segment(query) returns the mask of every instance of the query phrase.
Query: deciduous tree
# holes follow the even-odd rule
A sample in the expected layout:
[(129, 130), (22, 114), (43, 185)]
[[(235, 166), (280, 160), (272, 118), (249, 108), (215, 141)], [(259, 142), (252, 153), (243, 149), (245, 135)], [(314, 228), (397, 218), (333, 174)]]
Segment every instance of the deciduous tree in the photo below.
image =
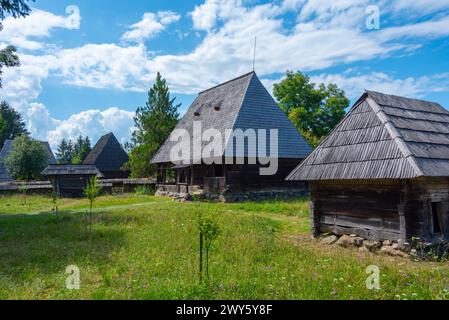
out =
[(42, 143), (32, 139), (26, 135), (22, 135), (13, 141), (11, 151), (5, 160), (5, 164), (9, 172), (14, 179), (25, 181), (28, 181), (41, 178), (41, 173), (48, 164), (48, 157), (46, 149)]
[(286, 76), (279, 84), (275, 84), (273, 93), (278, 101), (281, 108), (295, 125), (312, 146), (316, 147), (324, 137), (328, 135), (335, 126), (345, 115), (350, 102), (346, 97), (344, 91), (340, 89), (334, 84), (325, 85), (323, 84), (317, 85), (311, 81), (309, 77), (299, 72), (293, 72), (289, 71)]

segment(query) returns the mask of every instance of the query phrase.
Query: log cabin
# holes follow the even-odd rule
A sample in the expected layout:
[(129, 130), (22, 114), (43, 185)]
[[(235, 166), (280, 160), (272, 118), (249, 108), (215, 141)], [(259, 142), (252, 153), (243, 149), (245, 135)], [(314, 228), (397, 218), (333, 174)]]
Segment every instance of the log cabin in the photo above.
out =
[(129, 159), (127, 154), (113, 133), (109, 133), (101, 137), (92, 150), (83, 162), (84, 165), (88, 165), (95, 166), (102, 174), (105, 179), (127, 179), (130, 174), (129, 170), (122, 169)]
[[(195, 122), (201, 122), (202, 132), (212, 129), (218, 130), (223, 138), (223, 148), (214, 154), (214, 158), (219, 158), (221, 163), (208, 164), (204, 161), (195, 162), (191, 157), (189, 163), (178, 163), (171, 158), (171, 152), (176, 144), (169, 138), (154, 157), (151, 162), (157, 165), (159, 191), (187, 194), (197, 192), (217, 194), (246, 192), (290, 188), (304, 188), (304, 183), (284, 180), (287, 176), (312, 150), (311, 148), (265, 88), (255, 73), (251, 72), (200, 93), (177, 126), (175, 130), (184, 130), (196, 139), (193, 127)], [(238, 132), (245, 132), (250, 129), (260, 132), (266, 130), (267, 134), (272, 130), (278, 130), (278, 139), (276, 140), (278, 169), (274, 175), (260, 175), (260, 169), (266, 165), (252, 158), (262, 144), (271, 155), (271, 137), (267, 137), (265, 143), (259, 140), (256, 146), (249, 146), (247, 139), (244, 148), (229, 150), (236, 147), (236, 139), (226, 136), (227, 131)]]
[(449, 239), (449, 112), (440, 105), (436, 103), (367, 91), (357, 102), (346, 116), (312, 154), (289, 175), (288, 180), (309, 182), (311, 191), (311, 211), (312, 231), (314, 236), (324, 233), (333, 233), (339, 235), (357, 235), (366, 239), (399, 241), (406, 242), (414, 238), (429, 242), (436, 242)]

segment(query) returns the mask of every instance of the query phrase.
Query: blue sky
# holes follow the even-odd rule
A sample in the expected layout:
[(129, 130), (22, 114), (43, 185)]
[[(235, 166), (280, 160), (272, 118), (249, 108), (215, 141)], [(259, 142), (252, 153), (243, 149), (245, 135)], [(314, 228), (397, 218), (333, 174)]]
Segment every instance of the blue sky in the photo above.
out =
[[(268, 89), (284, 75), (286, 70), (300, 70), (310, 75), (316, 83), (337, 83), (354, 102), (367, 89), (436, 101), (449, 108), (449, 0), (381, 1), (289, 0), (269, 1), (247, 0), (164, 1), (82, 0), (37, 0), (29, 17), (16, 20), (8, 17), (4, 22), (5, 29), (0, 33), (0, 48), (10, 43), (18, 47), (22, 62), (21, 68), (7, 70), (4, 77), (5, 86), (0, 91), (0, 98), (8, 101), (23, 114), (30, 132), (37, 138), (48, 140), (54, 147), (62, 137), (73, 138), (80, 134), (88, 135), (95, 141), (102, 134), (113, 131), (122, 142), (129, 140), (133, 125), (132, 116), (137, 107), (145, 103), (147, 90), (151, 85), (158, 70), (167, 78), (173, 95), (183, 104), (182, 111), (188, 108), (198, 92), (216, 84), (238, 76), (251, 70), (254, 36), (258, 36), (258, 49), (256, 71)], [(380, 24), (378, 29), (369, 28), (367, 22), (376, 22), (374, 6), (379, 11)]]

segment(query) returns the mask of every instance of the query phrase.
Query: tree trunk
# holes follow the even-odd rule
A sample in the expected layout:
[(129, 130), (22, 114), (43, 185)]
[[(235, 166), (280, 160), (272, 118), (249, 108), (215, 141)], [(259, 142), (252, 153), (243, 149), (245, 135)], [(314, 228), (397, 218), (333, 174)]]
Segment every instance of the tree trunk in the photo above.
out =
[(199, 267), (199, 274), (200, 284), (202, 283), (203, 277), (203, 247), (204, 243), (203, 236), (202, 232), (200, 232), (200, 250)]

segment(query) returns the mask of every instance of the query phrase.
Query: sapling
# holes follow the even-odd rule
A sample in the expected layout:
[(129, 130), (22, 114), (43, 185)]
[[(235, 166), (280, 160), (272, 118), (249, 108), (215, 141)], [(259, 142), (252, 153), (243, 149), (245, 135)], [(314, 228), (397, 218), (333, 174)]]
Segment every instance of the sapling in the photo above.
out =
[(213, 241), (217, 239), (221, 231), (219, 226), (216, 220), (211, 216), (203, 216), (201, 212), (198, 216), (198, 221), (197, 226), (199, 230), (200, 238), (200, 283), (202, 283), (203, 275), (203, 254), (205, 250), (206, 266), (206, 277), (209, 285), (210, 280), (209, 271), (209, 255), (210, 251)]
[(93, 204), (96, 199), (100, 193), (101, 189), (99, 185), (96, 177), (94, 177), (89, 180), (87, 187), (84, 189), (84, 193), (85, 197), (89, 200), (89, 216), (90, 226), (92, 223), (92, 214)]

